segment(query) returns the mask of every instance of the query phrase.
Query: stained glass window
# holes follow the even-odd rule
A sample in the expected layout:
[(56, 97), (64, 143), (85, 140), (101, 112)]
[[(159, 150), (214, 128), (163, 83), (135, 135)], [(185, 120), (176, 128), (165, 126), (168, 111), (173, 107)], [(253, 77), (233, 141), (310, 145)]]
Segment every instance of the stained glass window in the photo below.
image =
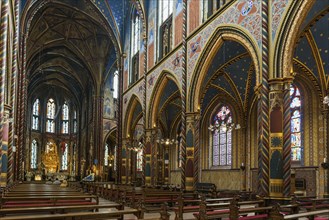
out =
[(139, 51), (140, 41), (140, 18), (137, 10), (135, 9), (133, 13), (134, 13), (132, 19), (132, 39), (131, 44), (132, 42), (131, 49), (132, 49), (131, 56), (133, 56)]
[(292, 161), (301, 161), (302, 155), (301, 126), (301, 97), (299, 89), (295, 85), (291, 85), (290, 88), (290, 94), (291, 102), (290, 106), (291, 112), (291, 157)]
[(74, 113), (73, 122), (73, 132), (76, 133), (77, 133), (77, 112), (75, 109)]
[(32, 124), (32, 129), (37, 130), (39, 130), (39, 119), (40, 107), (40, 103), (39, 99), (36, 99), (33, 105), (33, 109)]
[(108, 162), (109, 152), (108, 144), (105, 144), (104, 155), (104, 166), (108, 166)]
[(67, 170), (68, 168), (68, 144), (66, 143), (65, 143), (63, 148), (62, 146), (62, 159), (61, 170)]
[(67, 103), (66, 101), (63, 105), (62, 110), (62, 133), (64, 134), (68, 134), (69, 132), (69, 108), (67, 104)]
[(113, 85), (113, 98), (117, 99), (118, 97), (118, 72), (117, 70), (114, 74)]
[(117, 169), (117, 146), (115, 146), (114, 149), (114, 165), (113, 168), (115, 172)]
[(37, 169), (37, 141), (35, 139), (32, 141), (31, 148), (31, 162), (30, 160), (31, 169)]
[(231, 130), (232, 122), (232, 115), (230, 110), (228, 106), (226, 106), (222, 105), (219, 109), (218, 113), (214, 117), (212, 126), (213, 130), (212, 139), (212, 158), (213, 166), (227, 166), (231, 165), (232, 159), (231, 157), (232, 153), (232, 128)]
[(136, 168), (137, 166), (137, 171), (142, 171), (142, 161), (143, 151), (144, 150), (140, 149), (137, 151), (137, 155), (136, 159), (137, 157), (137, 161)]
[(139, 77), (139, 52), (141, 44), (140, 38), (140, 34), (141, 24), (140, 17), (137, 9), (134, 9), (132, 13), (132, 18), (131, 16), (132, 21), (131, 32), (131, 52), (130, 50), (131, 58), (131, 68), (129, 74), (129, 83), (134, 83)]
[(213, 134), (213, 166), (218, 166), (219, 164), (219, 134), (217, 130), (215, 130)]
[(174, 4), (174, 0), (171, 0), (167, 1), (159, 1), (159, 26), (161, 26), (161, 25), (173, 12)]
[(47, 115), (46, 128), (46, 132), (54, 133), (55, 131), (55, 123), (54, 118), (55, 120), (55, 114), (56, 106), (54, 100), (55, 99), (50, 98), (47, 103)]

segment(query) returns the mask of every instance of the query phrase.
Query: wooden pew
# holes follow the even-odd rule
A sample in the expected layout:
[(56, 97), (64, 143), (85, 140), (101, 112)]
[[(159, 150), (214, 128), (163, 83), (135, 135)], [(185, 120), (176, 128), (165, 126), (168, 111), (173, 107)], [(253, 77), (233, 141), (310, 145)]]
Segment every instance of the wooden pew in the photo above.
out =
[(121, 210), (105, 212), (79, 212), (60, 214), (50, 214), (30, 215), (10, 216), (2, 217), (1, 220), (38, 220), (59, 219), (63, 219), (67, 220), (72, 219), (72, 220), (77, 219), (105, 219), (112, 218), (123, 219), (123, 215), (128, 214), (133, 214), (139, 219), (141, 219), (140, 215), (140, 211), (136, 209), (133, 209), (129, 210)]
[(183, 219), (183, 214), (186, 213), (196, 212), (199, 211), (200, 207), (200, 205), (199, 205), (202, 200), (203, 199), (206, 203), (210, 204), (211, 203), (223, 203), (230, 204), (226, 202), (228, 202), (232, 200), (233, 199), (232, 197), (228, 198), (211, 198), (207, 199), (204, 197), (201, 199), (194, 199), (184, 198), (184, 194), (179, 197), (178, 204), (177, 206), (173, 208), (173, 210), (175, 213), (175, 218), (176, 220), (179, 219), (179, 220)]
[(321, 215), (328, 215), (329, 213), (329, 209), (323, 210), (312, 211), (300, 213), (288, 214), (290, 215), (285, 215), (281, 212), (280, 211), (280, 206), (278, 205), (271, 210), (269, 218), (273, 220), (277, 220), (292, 219), (307, 218), (311, 220), (315, 219), (316, 216)]
[(195, 192), (199, 194), (199, 195), (203, 195), (207, 197), (215, 198), (217, 196), (216, 185), (212, 183), (206, 183), (198, 182), (197, 184), (196, 182), (196, 187)]
[[(97, 196), (91, 195), (80, 195), (76, 196), (42, 196), (44, 197), (38, 196), (34, 196), (26, 197), (28, 196), (14, 197), (2, 197), (1, 200), (1, 204), (0, 208), (4, 208), (15, 207), (17, 208), (22, 207), (33, 207), (40, 206), (38, 207), (47, 206), (56, 206), (64, 204), (67, 205), (82, 205), (84, 204), (95, 205), (99, 204), (99, 199)], [(92, 201), (95, 200), (95, 202)]]
[(44, 207), (16, 208), (8, 208), (0, 209), (0, 216), (13, 215), (13, 214), (24, 213), (66, 213), (74, 211), (83, 211), (104, 209), (115, 208), (119, 210), (123, 210), (124, 208), (121, 204), (113, 203), (114, 204), (96, 205), (89, 205), (69, 206), (48, 206)]
[(313, 204), (310, 205), (306, 205), (302, 207), (306, 208), (309, 211), (315, 211), (321, 209), (328, 209), (329, 207), (329, 198), (319, 198), (315, 199), (311, 199), (311, 203)]
[[(272, 210), (273, 206), (264, 207), (264, 200), (249, 201), (245, 201), (239, 202), (237, 198), (234, 198), (230, 203), (212, 204), (207, 204), (204, 199), (200, 204), (200, 208), (199, 212), (193, 214), (195, 218), (200, 220), (209, 219), (215, 219), (219, 218), (228, 217), (231, 219), (251, 219), (255, 218), (260, 219), (268, 219), (269, 212)], [(298, 204), (294, 204), (290, 205), (281, 206), (281, 208), (289, 209), (289, 213), (294, 213), (298, 212)], [(257, 215), (253, 217), (240, 217), (241, 215), (245, 215), (249, 213), (256, 213)], [(249, 208), (241, 208), (242, 205), (256, 205), (259, 207)]]

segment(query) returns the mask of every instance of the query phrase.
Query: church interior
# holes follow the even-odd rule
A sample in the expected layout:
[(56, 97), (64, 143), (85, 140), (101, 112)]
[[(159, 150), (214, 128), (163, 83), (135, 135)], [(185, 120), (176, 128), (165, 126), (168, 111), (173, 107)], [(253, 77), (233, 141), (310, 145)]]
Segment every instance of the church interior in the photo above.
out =
[(0, 193), (0, 219), (250, 219), (329, 219), (329, 0), (0, 0)]

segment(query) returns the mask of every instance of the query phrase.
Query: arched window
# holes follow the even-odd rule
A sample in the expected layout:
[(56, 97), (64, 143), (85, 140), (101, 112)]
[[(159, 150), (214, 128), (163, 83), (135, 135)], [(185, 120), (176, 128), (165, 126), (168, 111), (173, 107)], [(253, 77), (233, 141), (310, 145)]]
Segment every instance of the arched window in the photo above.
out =
[(56, 105), (54, 99), (50, 98), (47, 103), (47, 115), (46, 128), (46, 132), (54, 133), (55, 131), (55, 123), (54, 118), (55, 120), (55, 115)]
[(39, 130), (39, 121), (40, 107), (40, 103), (39, 99), (36, 99), (33, 105), (33, 109), (32, 113), (33, 111), (32, 122), (32, 129), (37, 130)]
[(108, 166), (109, 152), (109, 148), (107, 143), (105, 144), (104, 155), (104, 166)]
[(31, 144), (31, 158), (30, 165), (31, 169), (37, 169), (37, 141), (34, 139)]
[(143, 146), (141, 142), (139, 142), (140, 149), (139, 147), (138, 150), (136, 154), (136, 165), (137, 171), (142, 171), (142, 164), (143, 160), (142, 162), (143, 153), (143, 149), (142, 145)]
[(62, 108), (62, 133), (64, 134), (68, 134), (69, 132), (69, 108), (66, 101), (65, 101)]
[(159, 35), (159, 45), (158, 43), (159, 49), (159, 60), (171, 51), (172, 43), (172, 16), (174, 5), (174, 0), (170, 0), (168, 1), (158, 1), (158, 15)]
[(68, 144), (66, 143), (62, 143), (62, 159), (61, 170), (67, 170), (68, 168)]
[(131, 55), (132, 65), (129, 82), (132, 83), (133, 83), (138, 80), (139, 68), (139, 59), (140, 39), (140, 17), (137, 10), (135, 9), (134, 8), (132, 16), (131, 39)]
[(118, 75), (118, 71), (115, 71), (113, 81), (113, 98), (116, 99), (118, 98), (118, 78), (119, 80)]
[(173, 13), (174, 1), (175, 0), (170, 0), (168, 1), (159, 1), (159, 19), (159, 25), (160, 27), (162, 23), (166, 21), (169, 16)]
[(73, 117), (73, 132), (76, 133), (77, 133), (77, 112), (75, 109)]
[(290, 88), (290, 94), (291, 102), (290, 106), (291, 112), (291, 157), (292, 161), (301, 161), (302, 159), (302, 152), (301, 129), (301, 122), (302, 124), (301, 117), (301, 97), (299, 89), (295, 85), (291, 85)]
[(213, 129), (213, 134), (212, 139), (213, 143), (212, 154), (212, 165), (215, 166), (230, 166), (232, 162), (231, 160), (232, 152), (232, 131), (231, 127), (232, 123), (232, 114), (228, 106), (222, 105), (219, 109), (218, 113), (215, 116), (213, 120), (213, 124), (211, 126)]

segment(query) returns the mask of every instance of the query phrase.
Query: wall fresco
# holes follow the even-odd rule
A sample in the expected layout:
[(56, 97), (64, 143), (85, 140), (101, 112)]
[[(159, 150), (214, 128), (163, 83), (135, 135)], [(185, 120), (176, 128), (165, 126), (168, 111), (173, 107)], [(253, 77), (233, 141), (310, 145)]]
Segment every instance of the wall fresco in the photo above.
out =
[(276, 33), (278, 29), (282, 19), (284, 17), (286, 9), (287, 9), (288, 1), (290, 0), (272, 0), (271, 11), (272, 9), (272, 18), (271, 22), (272, 26), (271, 31), (272, 29), (272, 38), (274, 41)]

